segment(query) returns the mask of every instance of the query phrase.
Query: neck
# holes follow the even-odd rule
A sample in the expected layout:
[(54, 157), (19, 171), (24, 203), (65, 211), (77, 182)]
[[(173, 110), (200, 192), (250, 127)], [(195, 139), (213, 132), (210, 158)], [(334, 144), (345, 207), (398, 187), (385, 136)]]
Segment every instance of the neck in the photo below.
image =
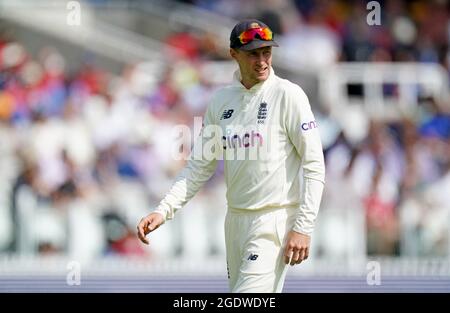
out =
[(247, 74), (243, 74), (243, 72), (242, 70), (240, 71), (241, 75), (241, 79), (240, 81), (243, 86), (247, 89), (250, 89), (259, 82), (255, 79), (251, 77)]
[[(251, 89), (254, 86), (263, 81), (260, 81), (251, 77), (250, 75), (244, 75), (243, 76), (242, 71), (240, 71), (241, 75), (240, 83), (247, 89)], [(269, 71), (269, 75), (270, 77), (271, 72), (270, 68)], [(266, 78), (269, 79), (269, 77)]]
[(242, 85), (247, 89), (251, 89), (252, 87), (258, 83), (257, 81), (249, 79), (242, 78), (241, 81)]

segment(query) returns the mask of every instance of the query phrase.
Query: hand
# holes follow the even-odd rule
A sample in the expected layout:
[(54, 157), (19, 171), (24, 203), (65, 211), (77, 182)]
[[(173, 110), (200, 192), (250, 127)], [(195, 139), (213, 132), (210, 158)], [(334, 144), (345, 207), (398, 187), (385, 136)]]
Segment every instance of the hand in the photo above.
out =
[(285, 264), (290, 264), (292, 266), (296, 264), (300, 264), (300, 263), (308, 258), (309, 254), (310, 240), (310, 236), (293, 231), (290, 231), (287, 236), (286, 244), (284, 252), (284, 258)]
[(155, 230), (161, 225), (164, 223), (164, 219), (162, 215), (159, 213), (154, 212), (141, 219), (141, 220), (137, 227), (137, 234), (140, 240), (144, 243), (148, 245), (149, 243), (148, 238), (147, 240), (146, 235)]

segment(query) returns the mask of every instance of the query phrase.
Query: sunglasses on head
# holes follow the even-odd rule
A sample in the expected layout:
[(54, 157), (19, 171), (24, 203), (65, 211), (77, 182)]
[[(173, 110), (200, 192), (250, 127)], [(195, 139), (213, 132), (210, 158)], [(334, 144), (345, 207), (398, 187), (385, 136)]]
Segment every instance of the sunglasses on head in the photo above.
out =
[(239, 38), (241, 44), (246, 44), (250, 42), (255, 39), (256, 35), (257, 36), (262, 40), (268, 41), (272, 40), (273, 36), (273, 34), (271, 30), (267, 27), (261, 28), (263, 27), (259, 27), (257, 28), (252, 28), (245, 31), (240, 34), (238, 38)]

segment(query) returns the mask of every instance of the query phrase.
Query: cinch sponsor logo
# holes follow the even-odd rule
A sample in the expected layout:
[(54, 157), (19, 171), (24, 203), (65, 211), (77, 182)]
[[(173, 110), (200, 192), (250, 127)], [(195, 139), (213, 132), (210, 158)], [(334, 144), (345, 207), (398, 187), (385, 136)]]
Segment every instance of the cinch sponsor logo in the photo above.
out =
[(301, 126), (302, 130), (306, 131), (312, 129), (317, 128), (317, 124), (315, 120), (313, 121), (311, 121), (306, 123), (302, 123)]
[(255, 145), (262, 146), (263, 144), (263, 138), (261, 134), (252, 130), (251, 133), (245, 133), (244, 135), (240, 136), (237, 134), (226, 136), (222, 136), (223, 149), (227, 149), (227, 148), (231, 149), (244, 147), (246, 148), (251, 147), (249, 146), (254, 147)]

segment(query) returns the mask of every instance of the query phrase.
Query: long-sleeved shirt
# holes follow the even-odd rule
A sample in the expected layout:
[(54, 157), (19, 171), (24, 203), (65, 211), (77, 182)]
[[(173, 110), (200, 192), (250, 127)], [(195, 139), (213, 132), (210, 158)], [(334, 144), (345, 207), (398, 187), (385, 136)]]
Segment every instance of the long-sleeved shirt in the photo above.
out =
[[(277, 76), (271, 67), (268, 79), (255, 85), (247, 90), (242, 84), (239, 70), (235, 72), (232, 84), (217, 91), (208, 106), (204, 118), (204, 124), (200, 135), (195, 142), (193, 151), (189, 160), (172, 187), (155, 211), (161, 213), (165, 219), (172, 219), (176, 211), (185, 205), (214, 173), (218, 159), (224, 159), (224, 172), (227, 188), (226, 196), (229, 209), (240, 210), (256, 210), (281, 207), (297, 207), (298, 211), (293, 230), (306, 234), (312, 233), (319, 208), (324, 184), (325, 168), (322, 147), (316, 122), (306, 95), (299, 86)], [(300, 185), (300, 171), (303, 179)]]

